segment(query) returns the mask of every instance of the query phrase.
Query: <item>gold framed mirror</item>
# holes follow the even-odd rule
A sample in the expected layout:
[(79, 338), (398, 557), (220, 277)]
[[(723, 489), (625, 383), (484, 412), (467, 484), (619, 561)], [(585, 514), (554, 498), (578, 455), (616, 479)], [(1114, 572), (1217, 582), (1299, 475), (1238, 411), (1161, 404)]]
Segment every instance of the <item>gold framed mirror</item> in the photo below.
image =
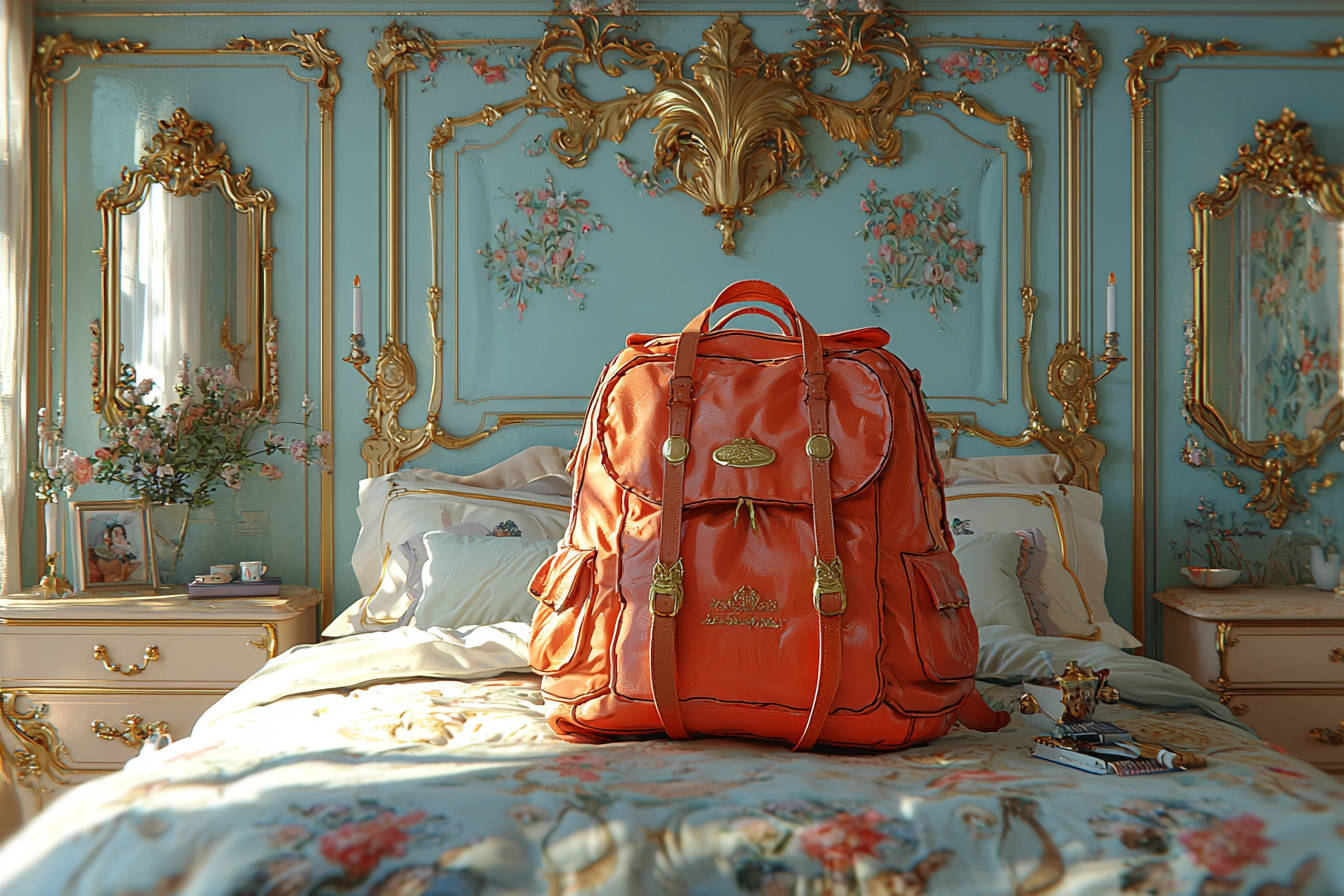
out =
[(102, 192), (95, 203), (102, 216), (103, 245), (98, 252), (102, 273), (102, 317), (95, 334), (94, 408), (112, 423), (135, 401), (138, 382), (154, 380), (143, 399), (164, 404), (188, 357), (190, 367), (231, 365), (248, 394), (246, 405), (274, 406), (278, 402), (277, 321), (273, 315), (271, 227), (275, 201), (271, 191), (250, 186), (251, 168), (233, 174), (225, 143), (214, 143), (212, 127), (180, 108), (160, 124), (135, 169), (122, 169), (121, 184)]
[[(1344, 431), (1344, 405), (1339, 348), (1344, 292), (1344, 168), (1327, 165), (1314, 151), (1310, 127), (1287, 108), (1278, 120), (1255, 124), (1256, 143), (1241, 145), (1236, 165), (1219, 178), (1217, 191), (1199, 194), (1191, 204), (1195, 246), (1189, 251), (1194, 278), (1194, 321), (1189, 335), (1192, 358), (1185, 386), (1185, 409), (1190, 418), (1239, 465), (1262, 473), (1259, 491), (1245, 506), (1266, 516), (1274, 529), (1282, 526), (1288, 515), (1308, 508), (1291, 481), (1292, 474), (1316, 465), (1318, 453)], [(1230, 470), (1222, 475), (1227, 486), (1245, 488)], [(1328, 486), (1334, 477), (1328, 475), (1311, 487)]]

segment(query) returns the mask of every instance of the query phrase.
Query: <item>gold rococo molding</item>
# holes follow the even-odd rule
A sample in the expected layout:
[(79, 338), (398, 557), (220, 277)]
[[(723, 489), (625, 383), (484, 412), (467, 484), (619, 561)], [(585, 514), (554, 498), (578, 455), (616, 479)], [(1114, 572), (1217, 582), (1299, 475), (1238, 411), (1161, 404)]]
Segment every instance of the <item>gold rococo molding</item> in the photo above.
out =
[[(1022, 400), (1029, 419), (1021, 432), (1003, 436), (977, 424), (972, 415), (943, 414), (953, 438), (964, 432), (1006, 448), (1037, 443), (1070, 461), (1072, 483), (1096, 490), (1105, 446), (1086, 430), (1096, 422), (1096, 383), (1124, 359), (1109, 341), (1105, 355), (1092, 358), (1082, 347), (1080, 269), (1076, 240), (1067, 259), (1066, 341), (1058, 345), (1046, 375), (1051, 393), (1064, 407), (1059, 430), (1046, 424), (1032, 387), (1031, 331), (1039, 299), (1031, 278), (1032, 140), (1020, 119), (996, 114), (964, 91), (923, 91), (919, 48), (954, 44), (1017, 50), (1046, 57), (1069, 89), (1065, 189), (1075, 210), (1068, 225), (1080, 228), (1080, 112), (1102, 66), (1102, 56), (1081, 26), (1038, 43), (978, 38), (906, 38), (896, 14), (820, 14), (812, 27), (817, 37), (797, 42), (791, 52), (767, 54), (754, 47), (751, 30), (736, 16), (720, 16), (704, 33), (704, 44), (680, 55), (624, 33), (618, 22), (592, 16), (562, 18), (548, 27), (540, 40), (438, 41), (428, 30), (391, 23), (367, 59), (388, 115), (389, 328), (372, 377), (362, 372), (368, 356), (353, 351), (350, 359), (369, 383), (369, 435), (362, 450), (372, 476), (390, 472), (432, 446), (467, 447), (508, 425), (580, 418), (580, 414), (502, 413), (467, 436), (453, 436), (438, 426), (442, 389), (442, 340), (438, 321), (442, 292), (436, 251), (427, 303), (434, 366), (426, 424), (415, 429), (404, 429), (396, 418), (416, 390), (415, 366), (400, 336), (400, 294), (395, 272), (400, 262), (399, 81), (421, 58), (433, 59), (445, 48), (472, 46), (533, 46), (525, 94), (465, 116), (444, 118), (430, 139), (430, 203), (435, 210), (444, 187), (437, 154), (466, 126), (492, 126), (510, 113), (541, 114), (565, 120), (550, 135), (549, 149), (563, 164), (579, 168), (603, 139), (619, 143), (637, 119), (655, 119), (656, 166), (677, 176), (679, 190), (699, 200), (721, 234), (724, 252), (733, 251), (733, 234), (758, 200), (780, 188), (785, 174), (801, 162), (801, 118), (815, 118), (833, 139), (853, 141), (875, 166), (900, 160), (899, 118), (922, 108), (950, 105), (967, 115), (1004, 127), (1008, 140), (1024, 154), (1018, 185), (1023, 199)], [(627, 87), (625, 96), (597, 103), (584, 96), (572, 78), (573, 67), (582, 63), (616, 78), (628, 67), (652, 72), (656, 86), (645, 94)], [(828, 63), (841, 75), (858, 65), (872, 66), (876, 83), (863, 100), (842, 102), (809, 90), (810, 72)], [(738, 91), (752, 98), (745, 127), (727, 127)], [(1100, 376), (1093, 371), (1097, 360), (1107, 364)], [(890, 66), (878, 54), (893, 56), (899, 64)], [(608, 54), (621, 54), (619, 65), (605, 59)]]

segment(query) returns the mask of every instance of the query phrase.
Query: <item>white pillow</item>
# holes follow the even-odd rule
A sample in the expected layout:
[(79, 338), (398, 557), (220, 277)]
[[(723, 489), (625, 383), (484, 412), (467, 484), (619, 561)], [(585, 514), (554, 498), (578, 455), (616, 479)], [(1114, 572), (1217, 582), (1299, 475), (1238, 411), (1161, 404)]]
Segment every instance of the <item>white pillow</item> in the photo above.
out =
[(1049, 557), (1040, 581), (1051, 597), (1049, 612), (1052, 623), (1067, 636), (1100, 640), (1121, 648), (1138, 647), (1142, 643), (1110, 617), (1104, 598), (1107, 567), (1104, 533), (1101, 523), (1102, 500), (1099, 494), (1077, 487), (1061, 485), (1033, 485), (981, 484), (956, 486), (946, 489), (948, 518), (962, 521), (972, 534), (1039, 528), (1046, 538)]
[(1011, 626), (1028, 634), (1034, 634), (1034, 628), (1018, 574), (1019, 561), (1024, 547), (1022, 536), (1009, 532), (989, 532), (955, 539), (954, 553), (969, 595), (971, 614), (978, 626), (997, 624)]
[(991, 483), (1010, 484), (1034, 484), (1053, 485), (1069, 472), (1069, 462), (1056, 454), (1025, 454), (1021, 455), (998, 455), (969, 458), (940, 458), (947, 486)]
[(423, 536), (428, 558), (422, 573), (423, 593), (415, 609), (414, 626), (423, 629), (438, 627), (457, 629), (464, 626), (531, 621), (537, 602), (528, 591), (530, 581), (543, 562), (558, 549), (555, 542), (542, 539), (494, 537), (447, 532), (431, 532)]
[(407, 469), (361, 482), (358, 513), (362, 526), (351, 560), (363, 596), (335, 618), (323, 633), (327, 638), (383, 629), (406, 623), (415, 605), (418, 566), (426, 558), (420, 538), (428, 531), (455, 530), (482, 535), (496, 533), (558, 541), (567, 526), (572, 480), (564, 469), (568, 453), (556, 447), (532, 447), (483, 472), (463, 477), (426, 470)]

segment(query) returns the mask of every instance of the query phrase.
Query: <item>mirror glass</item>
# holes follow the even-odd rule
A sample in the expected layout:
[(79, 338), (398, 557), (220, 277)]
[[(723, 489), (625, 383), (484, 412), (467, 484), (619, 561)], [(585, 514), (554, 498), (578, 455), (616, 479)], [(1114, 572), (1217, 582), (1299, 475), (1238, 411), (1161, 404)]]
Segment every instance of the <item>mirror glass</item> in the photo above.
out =
[(147, 185), (142, 203), (133, 212), (118, 216), (120, 325), (123, 361), (134, 366), (140, 379), (152, 378), (155, 385), (146, 398), (162, 405), (175, 400), (170, 389), (179, 374), (183, 357), (188, 355), (191, 366), (232, 364), (245, 388), (256, 391), (256, 337), (254, 322), (258, 316), (260, 266), (255, 255), (258, 242), (256, 215), (238, 211), (217, 188), (192, 195), (173, 195), (157, 182)]
[[(188, 358), (191, 376), (198, 367), (231, 365), (248, 395), (243, 404), (273, 407), (278, 401), (277, 322), (273, 316), (271, 218), (276, 202), (269, 190), (250, 185), (251, 168), (234, 173), (224, 144), (213, 141), (213, 128), (179, 108), (152, 136), (136, 168), (122, 170), (121, 184), (101, 192), (96, 204), (102, 216), (104, 241), (98, 253), (102, 269), (103, 315), (94, 328), (96, 364), (93, 382), (96, 406), (108, 421), (116, 421), (124, 410), (145, 399), (163, 406), (176, 400), (172, 390)], [(137, 395), (137, 384), (149, 379), (154, 384), (147, 394)]]
[(1344, 281), (1341, 277), (1341, 261), (1344, 256), (1344, 221), (1322, 214), (1308, 197), (1297, 195), (1277, 196), (1249, 189), (1241, 194), (1226, 216), (1207, 219), (1208, 235), (1204, 258), (1206, 285), (1203, 334), (1205, 397), (1208, 404), (1248, 441), (1259, 441), (1286, 432), (1301, 438), (1324, 426), (1331, 407), (1341, 398), (1340, 321), (1344, 314)]

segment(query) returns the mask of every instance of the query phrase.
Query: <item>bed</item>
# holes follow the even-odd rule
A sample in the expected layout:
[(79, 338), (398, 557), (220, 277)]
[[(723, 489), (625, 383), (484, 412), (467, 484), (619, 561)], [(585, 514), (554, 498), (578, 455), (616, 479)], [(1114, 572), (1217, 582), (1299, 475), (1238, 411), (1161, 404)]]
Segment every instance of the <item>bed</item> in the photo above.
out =
[[(562, 454), (535, 448), (503, 468), (464, 478), (410, 470), (365, 483), (359, 512), (365, 529), (353, 558), (367, 596), (328, 628), (335, 639), (282, 654), (208, 712), (188, 738), (142, 754), (121, 772), (76, 788), (0, 848), (0, 891), (5, 894), (278, 896), (317, 893), (405, 896), (508, 893), (1015, 894), (1344, 894), (1344, 786), (1249, 733), (1214, 698), (1177, 669), (1124, 652), (1126, 634), (1088, 596), (1105, 578), (1105, 558), (1088, 539), (1098, 502), (1019, 468), (1011, 478), (983, 463), (950, 468), (949, 514), (959, 525), (959, 550), (996, 543), (987, 533), (1018, 529), (1025, 558), (1034, 537), (1042, 550), (1033, 576), (1049, 599), (1035, 606), (1022, 589), (1016, 606), (980, 605), (978, 685), (993, 706), (1012, 706), (1023, 680), (1066, 658), (1109, 670), (1124, 702), (1098, 713), (1140, 737), (1198, 753), (1209, 761), (1206, 769), (1138, 777), (1097, 777), (1032, 758), (1024, 719), (995, 734), (959, 729), (930, 745), (885, 755), (794, 754), (776, 743), (640, 740), (591, 746), (557, 740), (546, 724), (539, 679), (528, 670), (528, 621), (509, 617), (490, 587), (472, 585), (459, 573), (485, 554), (479, 545), (445, 577), (436, 558), (480, 538), (518, 558), (565, 510)], [(959, 558), (971, 578), (984, 569), (968, 555)]]

